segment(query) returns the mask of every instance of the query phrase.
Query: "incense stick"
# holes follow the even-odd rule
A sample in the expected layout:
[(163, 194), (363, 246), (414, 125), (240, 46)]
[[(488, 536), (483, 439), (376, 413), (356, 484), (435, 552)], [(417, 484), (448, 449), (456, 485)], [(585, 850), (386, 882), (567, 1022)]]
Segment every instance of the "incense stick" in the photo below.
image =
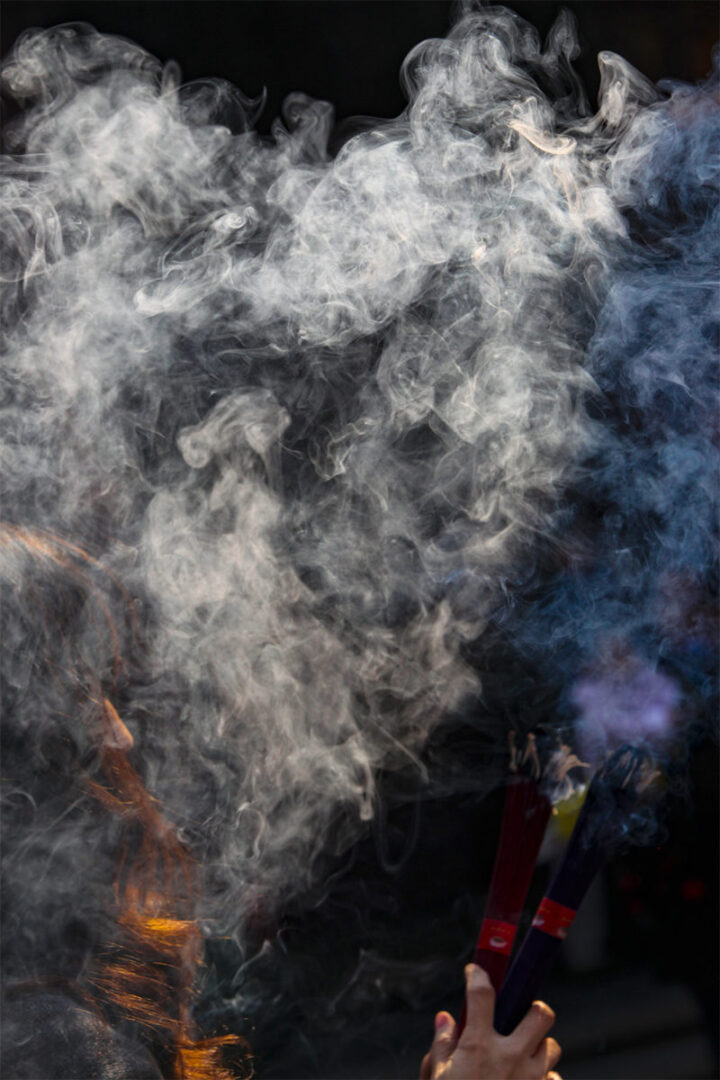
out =
[(548, 797), (540, 792), (536, 781), (529, 777), (518, 775), (511, 780), (506, 790), (505, 804), (500, 836), (485, 913), (478, 938), (473, 959), (486, 970), (496, 991), (500, 989), (511, 956), (513, 943), (549, 817), (551, 807)]

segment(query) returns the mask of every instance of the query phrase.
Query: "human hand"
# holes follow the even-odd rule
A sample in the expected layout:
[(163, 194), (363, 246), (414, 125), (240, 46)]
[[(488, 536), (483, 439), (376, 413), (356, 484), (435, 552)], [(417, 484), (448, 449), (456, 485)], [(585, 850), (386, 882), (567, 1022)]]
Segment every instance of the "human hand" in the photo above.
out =
[(561, 1049), (555, 1039), (546, 1037), (554, 1022), (555, 1014), (544, 1002), (534, 1002), (527, 1014), (510, 1035), (502, 1036), (495, 1031), (493, 1025), (495, 993), (485, 971), (472, 963), (465, 968), (467, 1015), (466, 1026), (458, 1041), (455, 1021), (447, 1012), (439, 1012), (435, 1019), (435, 1035), (431, 1048), (422, 1061), (420, 1080), (562, 1080), (553, 1069), (560, 1059)]

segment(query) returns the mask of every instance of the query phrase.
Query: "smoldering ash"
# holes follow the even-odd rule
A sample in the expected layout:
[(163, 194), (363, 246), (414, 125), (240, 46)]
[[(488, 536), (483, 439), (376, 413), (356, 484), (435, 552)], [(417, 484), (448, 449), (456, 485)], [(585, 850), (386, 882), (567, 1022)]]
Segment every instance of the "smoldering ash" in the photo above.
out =
[[(678, 708), (684, 693), (703, 693), (712, 638), (703, 612), (715, 545), (714, 351), (717, 343), (717, 98), (714, 86), (652, 85), (615, 54), (601, 54), (600, 107), (592, 115), (570, 63), (578, 50), (570, 17), (562, 15), (542, 48), (535, 31), (510, 11), (468, 9), (446, 39), (419, 44), (402, 68), (409, 105), (400, 117), (354, 136), (331, 158), (332, 108), (297, 93), (267, 139), (252, 130), (258, 106), (224, 81), (185, 84), (137, 45), (78, 24), (25, 34), (5, 67), (5, 87), (26, 107), (8, 134), (3, 206), (4, 387), (2, 437), (3, 516), (12, 525), (4, 550), (8, 739), (14, 748), (8, 799), (18, 822), (8, 852), (7, 912), (34, 966), (73, 896), (90, 924), (107, 902), (118, 824), (100, 824), (78, 777), (98, 767), (78, 688), (93, 671), (94, 700), (110, 697), (134, 748), (126, 752), (201, 869), (198, 914), (208, 932), (245, 941), (246, 923), (311, 887), (324, 854), (343, 851), (368, 827), (379, 770), (411, 769), (433, 790), (424, 747), (442, 718), (474, 701), (481, 711), (484, 680), (504, 654), (581, 708), (630, 661), (633, 694), (660, 669), (661, 707)], [(533, 698), (508, 683), (506, 704), (532, 720)], [(455, 783), (481, 790), (489, 781), (454, 766)], [(93, 557), (78, 577), (70, 544)], [(640, 711), (634, 705), (624, 711), (624, 739)]]

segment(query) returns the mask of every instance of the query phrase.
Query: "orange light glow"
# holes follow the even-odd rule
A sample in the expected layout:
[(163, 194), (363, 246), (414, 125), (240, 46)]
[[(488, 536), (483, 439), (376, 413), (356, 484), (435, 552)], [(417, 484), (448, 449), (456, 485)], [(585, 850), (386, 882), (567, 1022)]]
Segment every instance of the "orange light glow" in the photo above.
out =
[[(202, 962), (202, 936), (194, 916), (199, 886), (196, 864), (127, 756), (135, 748), (132, 733), (102, 689), (100, 681), (83, 658), (66, 655), (66, 663), (74, 684), (82, 687), (86, 707), (80, 711), (93, 736), (107, 785), (86, 775), (85, 788), (106, 811), (120, 817), (128, 827), (115, 879), (115, 932), (95, 962), (86, 980), (98, 1001), (112, 1015), (139, 1025), (149, 1034), (151, 1045), (167, 1058), (176, 1080), (249, 1080), (253, 1071), (249, 1046), (240, 1036), (201, 1037), (195, 1026), (191, 1010), (197, 974)], [(127, 600), (127, 594), (100, 563), (74, 544), (50, 534), (0, 523), (0, 547), (13, 548), (38, 566), (81, 588), (92, 602), (96, 629), (103, 629), (111, 646), (114, 679), (123, 667), (119, 636), (107, 601), (89, 574), (100, 571)]]

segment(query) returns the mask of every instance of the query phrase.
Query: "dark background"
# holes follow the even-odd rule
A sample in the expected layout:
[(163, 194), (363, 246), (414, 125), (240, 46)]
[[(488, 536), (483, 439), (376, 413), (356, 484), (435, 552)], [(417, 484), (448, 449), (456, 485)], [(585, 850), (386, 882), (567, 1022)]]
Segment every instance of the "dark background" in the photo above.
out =
[[(6, 54), (21, 31), (34, 26), (46, 27), (69, 21), (88, 21), (99, 30), (131, 37), (161, 59), (179, 61), (184, 78), (223, 77), (252, 97), (267, 87), (267, 106), (258, 127), (266, 131), (287, 93), (297, 90), (334, 102), (339, 120), (353, 115), (396, 116), (404, 104), (397, 77), (401, 62), (413, 45), (428, 37), (445, 35), (456, 8), (446, 0), (280, 0), (248, 2), (241, 0), (155, 0), (151, 3), (117, 0), (4, 0), (2, 7), (2, 52)], [(595, 95), (598, 83), (596, 55), (602, 48), (618, 52), (654, 81), (662, 77), (699, 80), (709, 71), (711, 49), (718, 36), (718, 6), (711, 0), (615, 0), (572, 0), (564, 4), (540, 0), (508, 4), (545, 34), (562, 6), (572, 11), (578, 20), (583, 54), (577, 66), (590, 93)]]
[[(697, 745), (689, 765), (689, 784), (670, 808), (664, 840), (652, 849), (627, 853), (615, 862), (589, 899), (546, 995), (559, 1012), (559, 1037), (566, 1049), (565, 1077), (717, 1077), (717, 934), (718, 829), (716, 744), (709, 738)], [(297, 89), (334, 103), (339, 122), (354, 115), (393, 117), (404, 107), (397, 74), (404, 56), (418, 41), (447, 32), (455, 6), (442, 0), (391, 2), (284, 2), (157, 1), (148, 3), (68, 0), (5, 0), (2, 6), (2, 51), (5, 55), (25, 28), (85, 20), (100, 30), (133, 38), (162, 60), (178, 60), (184, 78), (224, 77), (252, 97), (267, 89), (267, 104), (257, 127), (266, 133), (286, 94)], [(382, 1017), (374, 1016), (371, 1003), (356, 1012), (356, 1025), (340, 1047), (336, 1032), (301, 1031), (313, 1023), (308, 1012), (258, 1028), (259, 1074), (266, 1076), (398, 1077), (412, 1075), (430, 1031), (433, 1008), (459, 1008), (463, 941), (469, 950), (487, 886), (500, 807), (495, 796), (479, 805), (459, 800), (425, 807), (419, 824), (407, 806), (387, 810), (382, 844), (406, 855), (390, 873), (378, 852), (378, 834), (357, 846), (352, 870), (341, 877), (328, 902), (310, 917), (289, 915), (283, 932), (290, 959), (316, 965), (324, 937), (341, 934), (338, 911), (355, 909), (347, 935), (358, 939), (358, 889), (372, 882), (373, 900), (367, 900), (367, 921), (375, 921), (375, 941), (394, 937), (398, 911), (406, 930), (435, 921), (438, 935), (428, 950), (458, 951), (456, 981), (434, 1001), (419, 993), (415, 1002), (391, 998)], [(715, 2), (641, 2), (589, 0), (564, 4), (577, 18), (583, 53), (576, 65), (593, 101), (598, 87), (597, 54), (602, 48), (618, 52), (650, 78), (702, 79), (710, 69), (711, 49), (718, 36), (718, 10)], [(540, 1), (508, 4), (545, 34), (562, 5)], [(458, 921), (454, 928), (441, 930), (444, 917)], [(4, 100), (4, 115), (11, 118), (15, 106)], [(411, 833), (417, 833), (412, 851), (406, 844)], [(426, 945), (411, 948), (414, 961)]]

